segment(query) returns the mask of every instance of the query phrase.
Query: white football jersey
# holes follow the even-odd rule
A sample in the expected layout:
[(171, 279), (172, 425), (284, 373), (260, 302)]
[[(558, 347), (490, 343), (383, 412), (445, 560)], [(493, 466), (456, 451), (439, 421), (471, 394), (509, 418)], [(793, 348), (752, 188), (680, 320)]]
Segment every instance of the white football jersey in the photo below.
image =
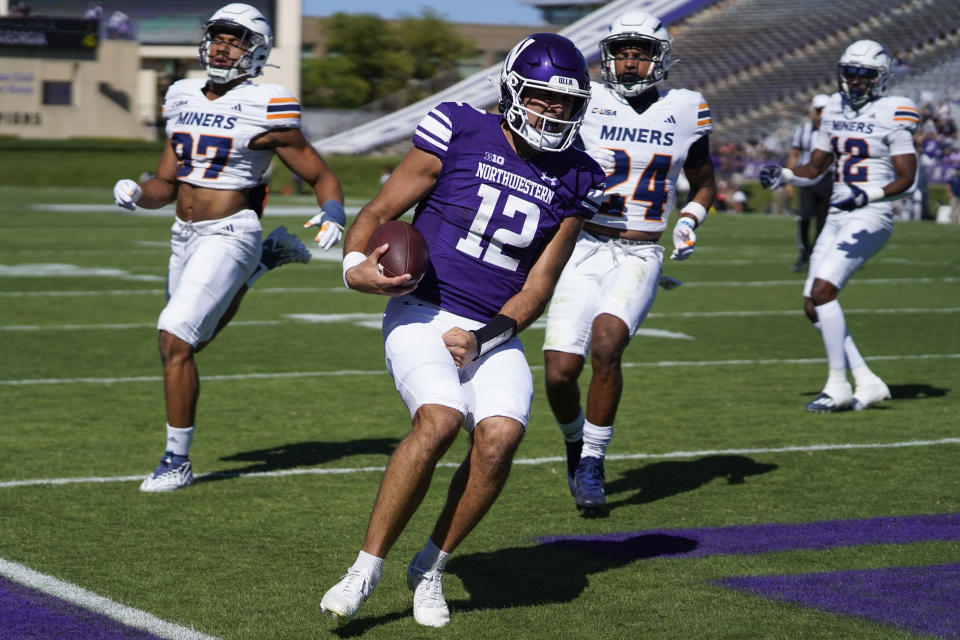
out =
[(202, 92), (207, 80), (202, 78), (180, 80), (171, 85), (165, 96), (163, 107), (166, 130), (178, 159), (178, 180), (200, 187), (229, 190), (244, 189), (258, 185), (274, 154), (272, 149), (254, 150), (249, 148), (250, 142), (260, 134), (275, 128), (299, 128), (301, 111), (299, 104), (289, 91), (279, 85), (242, 83), (215, 100), (208, 100)]
[[(919, 124), (919, 111), (912, 100), (898, 96), (885, 96), (872, 101), (857, 110), (844, 105), (841, 94), (837, 93), (831, 95), (821, 115), (821, 125), (815, 138), (814, 147), (832, 153), (835, 159), (834, 172), (833, 201), (848, 197), (850, 190), (847, 183), (855, 184), (859, 187), (872, 186), (882, 187), (896, 179), (891, 156), (916, 153), (912, 137)], [(880, 201), (867, 205), (892, 215), (892, 203)]]
[(617, 230), (635, 230), (661, 232), (665, 229), (676, 198), (676, 182), (692, 144), (699, 138), (710, 134), (713, 129), (709, 107), (701, 94), (691, 90), (658, 88), (660, 98), (642, 113), (638, 113), (614, 91), (599, 83), (592, 83), (592, 95), (589, 109), (579, 133), (588, 152), (595, 147), (604, 147), (615, 151), (615, 168), (607, 177), (604, 204), (590, 222)]

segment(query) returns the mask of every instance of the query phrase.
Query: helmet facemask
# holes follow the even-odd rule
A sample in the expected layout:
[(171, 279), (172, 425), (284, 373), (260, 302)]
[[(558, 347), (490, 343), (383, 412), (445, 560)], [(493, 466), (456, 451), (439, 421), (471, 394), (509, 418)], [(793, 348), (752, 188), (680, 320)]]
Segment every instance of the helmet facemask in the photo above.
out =
[[(617, 93), (626, 98), (638, 95), (650, 87), (664, 80), (667, 76), (669, 56), (672, 45), (669, 41), (634, 33), (621, 33), (609, 36), (600, 42), (602, 75), (605, 83), (612, 87)], [(646, 72), (642, 77), (634, 72), (617, 73), (617, 58), (622, 56), (620, 52), (626, 49), (637, 49), (643, 52), (637, 59), (638, 63), (650, 61)]]
[(883, 92), (887, 77), (886, 69), (849, 64), (844, 64), (840, 62), (837, 69), (839, 90), (846, 101), (856, 108), (860, 107), (879, 96)]
[[(209, 77), (217, 84), (222, 84), (230, 82), (242, 76), (254, 77), (261, 74), (263, 64), (257, 65), (256, 60), (260, 57), (267, 58), (261, 52), (265, 50), (269, 53), (269, 44), (266, 38), (261, 34), (253, 32), (235, 23), (222, 21), (208, 23), (205, 30), (205, 36), (199, 49), (201, 63), (205, 66)], [(211, 54), (218, 36), (227, 34), (235, 37), (239, 40), (232, 46), (242, 51), (242, 55), (229, 67), (219, 66), (214, 65)]]
[[(560, 86), (556, 84), (525, 78), (512, 70), (503, 80), (501, 87), (501, 110), (509, 128), (534, 148), (540, 151), (562, 151), (568, 148), (573, 141), (581, 125), (590, 96), (589, 90), (582, 90), (575, 86)], [(557, 118), (531, 109), (524, 104), (524, 98), (529, 89), (539, 89), (558, 94), (573, 96), (573, 105), (568, 119)]]

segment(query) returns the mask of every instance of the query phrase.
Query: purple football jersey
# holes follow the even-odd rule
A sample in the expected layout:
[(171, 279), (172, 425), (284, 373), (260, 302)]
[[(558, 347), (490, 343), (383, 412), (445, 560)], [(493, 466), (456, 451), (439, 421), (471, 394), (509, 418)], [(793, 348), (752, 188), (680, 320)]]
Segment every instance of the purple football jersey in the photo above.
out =
[(527, 160), (519, 157), (503, 135), (499, 115), (487, 113), (464, 103), (445, 102), (432, 109), (419, 124), (412, 141), (416, 147), (440, 157), (443, 164), (434, 190), (417, 208), (413, 224), (425, 237), (430, 249), (430, 266), (413, 295), (452, 313), (485, 322), (498, 313), (509, 298), (521, 290), (530, 270), (564, 218), (579, 214), (590, 218), (596, 211), (605, 186), (605, 174), (584, 152), (571, 148), (561, 152), (542, 152)]

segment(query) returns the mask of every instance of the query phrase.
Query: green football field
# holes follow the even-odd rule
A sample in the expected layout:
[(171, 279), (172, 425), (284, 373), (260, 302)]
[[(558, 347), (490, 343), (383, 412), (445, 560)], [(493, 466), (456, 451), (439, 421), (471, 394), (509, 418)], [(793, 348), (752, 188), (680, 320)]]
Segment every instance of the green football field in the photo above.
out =
[[(338, 251), (270, 272), (251, 290), (233, 323), (198, 358), (202, 389), (192, 456), (198, 484), (171, 495), (140, 493), (137, 484), (157, 463), (164, 444), (163, 396), (155, 324), (161, 310), (171, 214), (137, 216), (112, 206), (109, 189), (4, 186), (0, 196), (0, 638), (51, 637), (22, 631), (30, 626), (3, 595), (25, 582), (37, 593), (73, 592), (73, 602), (144, 629), (153, 637), (230, 639), (371, 638), (960, 638), (960, 227), (924, 222), (898, 223), (889, 245), (856, 276), (840, 297), (851, 332), (871, 367), (888, 383), (894, 398), (866, 411), (819, 415), (803, 412), (827, 378), (822, 342), (801, 311), (802, 274), (793, 273), (795, 222), (783, 216), (710, 215), (692, 260), (664, 266), (683, 286), (660, 296), (625, 356), (625, 390), (607, 463), (609, 517), (588, 520), (576, 511), (566, 486), (563, 443), (543, 393), (542, 324), (522, 333), (537, 388), (529, 428), (503, 495), (450, 561), (444, 584), (454, 621), (441, 631), (416, 625), (404, 576), (408, 560), (425, 542), (467, 440), (462, 436), (437, 469), (430, 492), (386, 561), (382, 582), (352, 623), (338, 625), (319, 611), (319, 599), (355, 559), (388, 455), (408, 431), (408, 414), (384, 369), (378, 324), (385, 298), (344, 290)], [(307, 242), (311, 233), (298, 227), (313, 211), (308, 198), (271, 199), (263, 227), (285, 225)]]

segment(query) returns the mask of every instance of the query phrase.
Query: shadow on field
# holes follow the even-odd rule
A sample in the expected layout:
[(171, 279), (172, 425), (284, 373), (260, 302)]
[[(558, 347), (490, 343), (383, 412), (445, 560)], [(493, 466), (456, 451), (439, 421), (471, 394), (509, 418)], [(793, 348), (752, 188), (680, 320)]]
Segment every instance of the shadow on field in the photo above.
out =
[[(639, 534), (624, 540), (557, 540), (530, 547), (513, 547), (492, 552), (454, 556), (447, 566), (447, 573), (457, 575), (469, 596), (465, 599), (447, 599), (452, 616), (468, 611), (544, 605), (574, 601), (587, 588), (589, 575), (623, 566), (635, 560), (688, 553), (697, 547), (697, 541), (687, 537), (663, 534)], [(370, 618), (361, 617), (335, 629), (331, 632), (342, 638), (357, 637), (376, 627), (412, 616), (412, 608), (404, 611)]]
[(898, 400), (905, 400), (941, 397), (946, 396), (951, 390), (920, 383), (921, 384), (914, 384), (888, 385), (892, 398)]
[(589, 575), (620, 567), (640, 559), (688, 553), (696, 548), (698, 542), (687, 537), (662, 534), (642, 534), (623, 540), (557, 540), (530, 547), (515, 547), (488, 553), (479, 553), (453, 558), (446, 569), (459, 577), (470, 596), (468, 600), (456, 600), (449, 603), (453, 611), (530, 606), (569, 602), (578, 598), (587, 586)]
[[(767, 473), (779, 468), (774, 464), (760, 463), (748, 457), (731, 455), (713, 455), (690, 461), (673, 461), (652, 463), (641, 468), (630, 470), (614, 481), (606, 484), (608, 510), (624, 506), (646, 504), (675, 495), (697, 489), (716, 479), (725, 479), (729, 485), (743, 484), (748, 476)], [(611, 496), (628, 493), (626, 497), (610, 500)]]
[(221, 480), (252, 473), (274, 471), (299, 467), (313, 466), (350, 456), (369, 454), (390, 456), (401, 440), (395, 438), (372, 438), (342, 442), (310, 442), (290, 443), (270, 448), (237, 453), (229, 456), (220, 457), (222, 461), (248, 463), (243, 467), (206, 474), (197, 478), (197, 482)]

